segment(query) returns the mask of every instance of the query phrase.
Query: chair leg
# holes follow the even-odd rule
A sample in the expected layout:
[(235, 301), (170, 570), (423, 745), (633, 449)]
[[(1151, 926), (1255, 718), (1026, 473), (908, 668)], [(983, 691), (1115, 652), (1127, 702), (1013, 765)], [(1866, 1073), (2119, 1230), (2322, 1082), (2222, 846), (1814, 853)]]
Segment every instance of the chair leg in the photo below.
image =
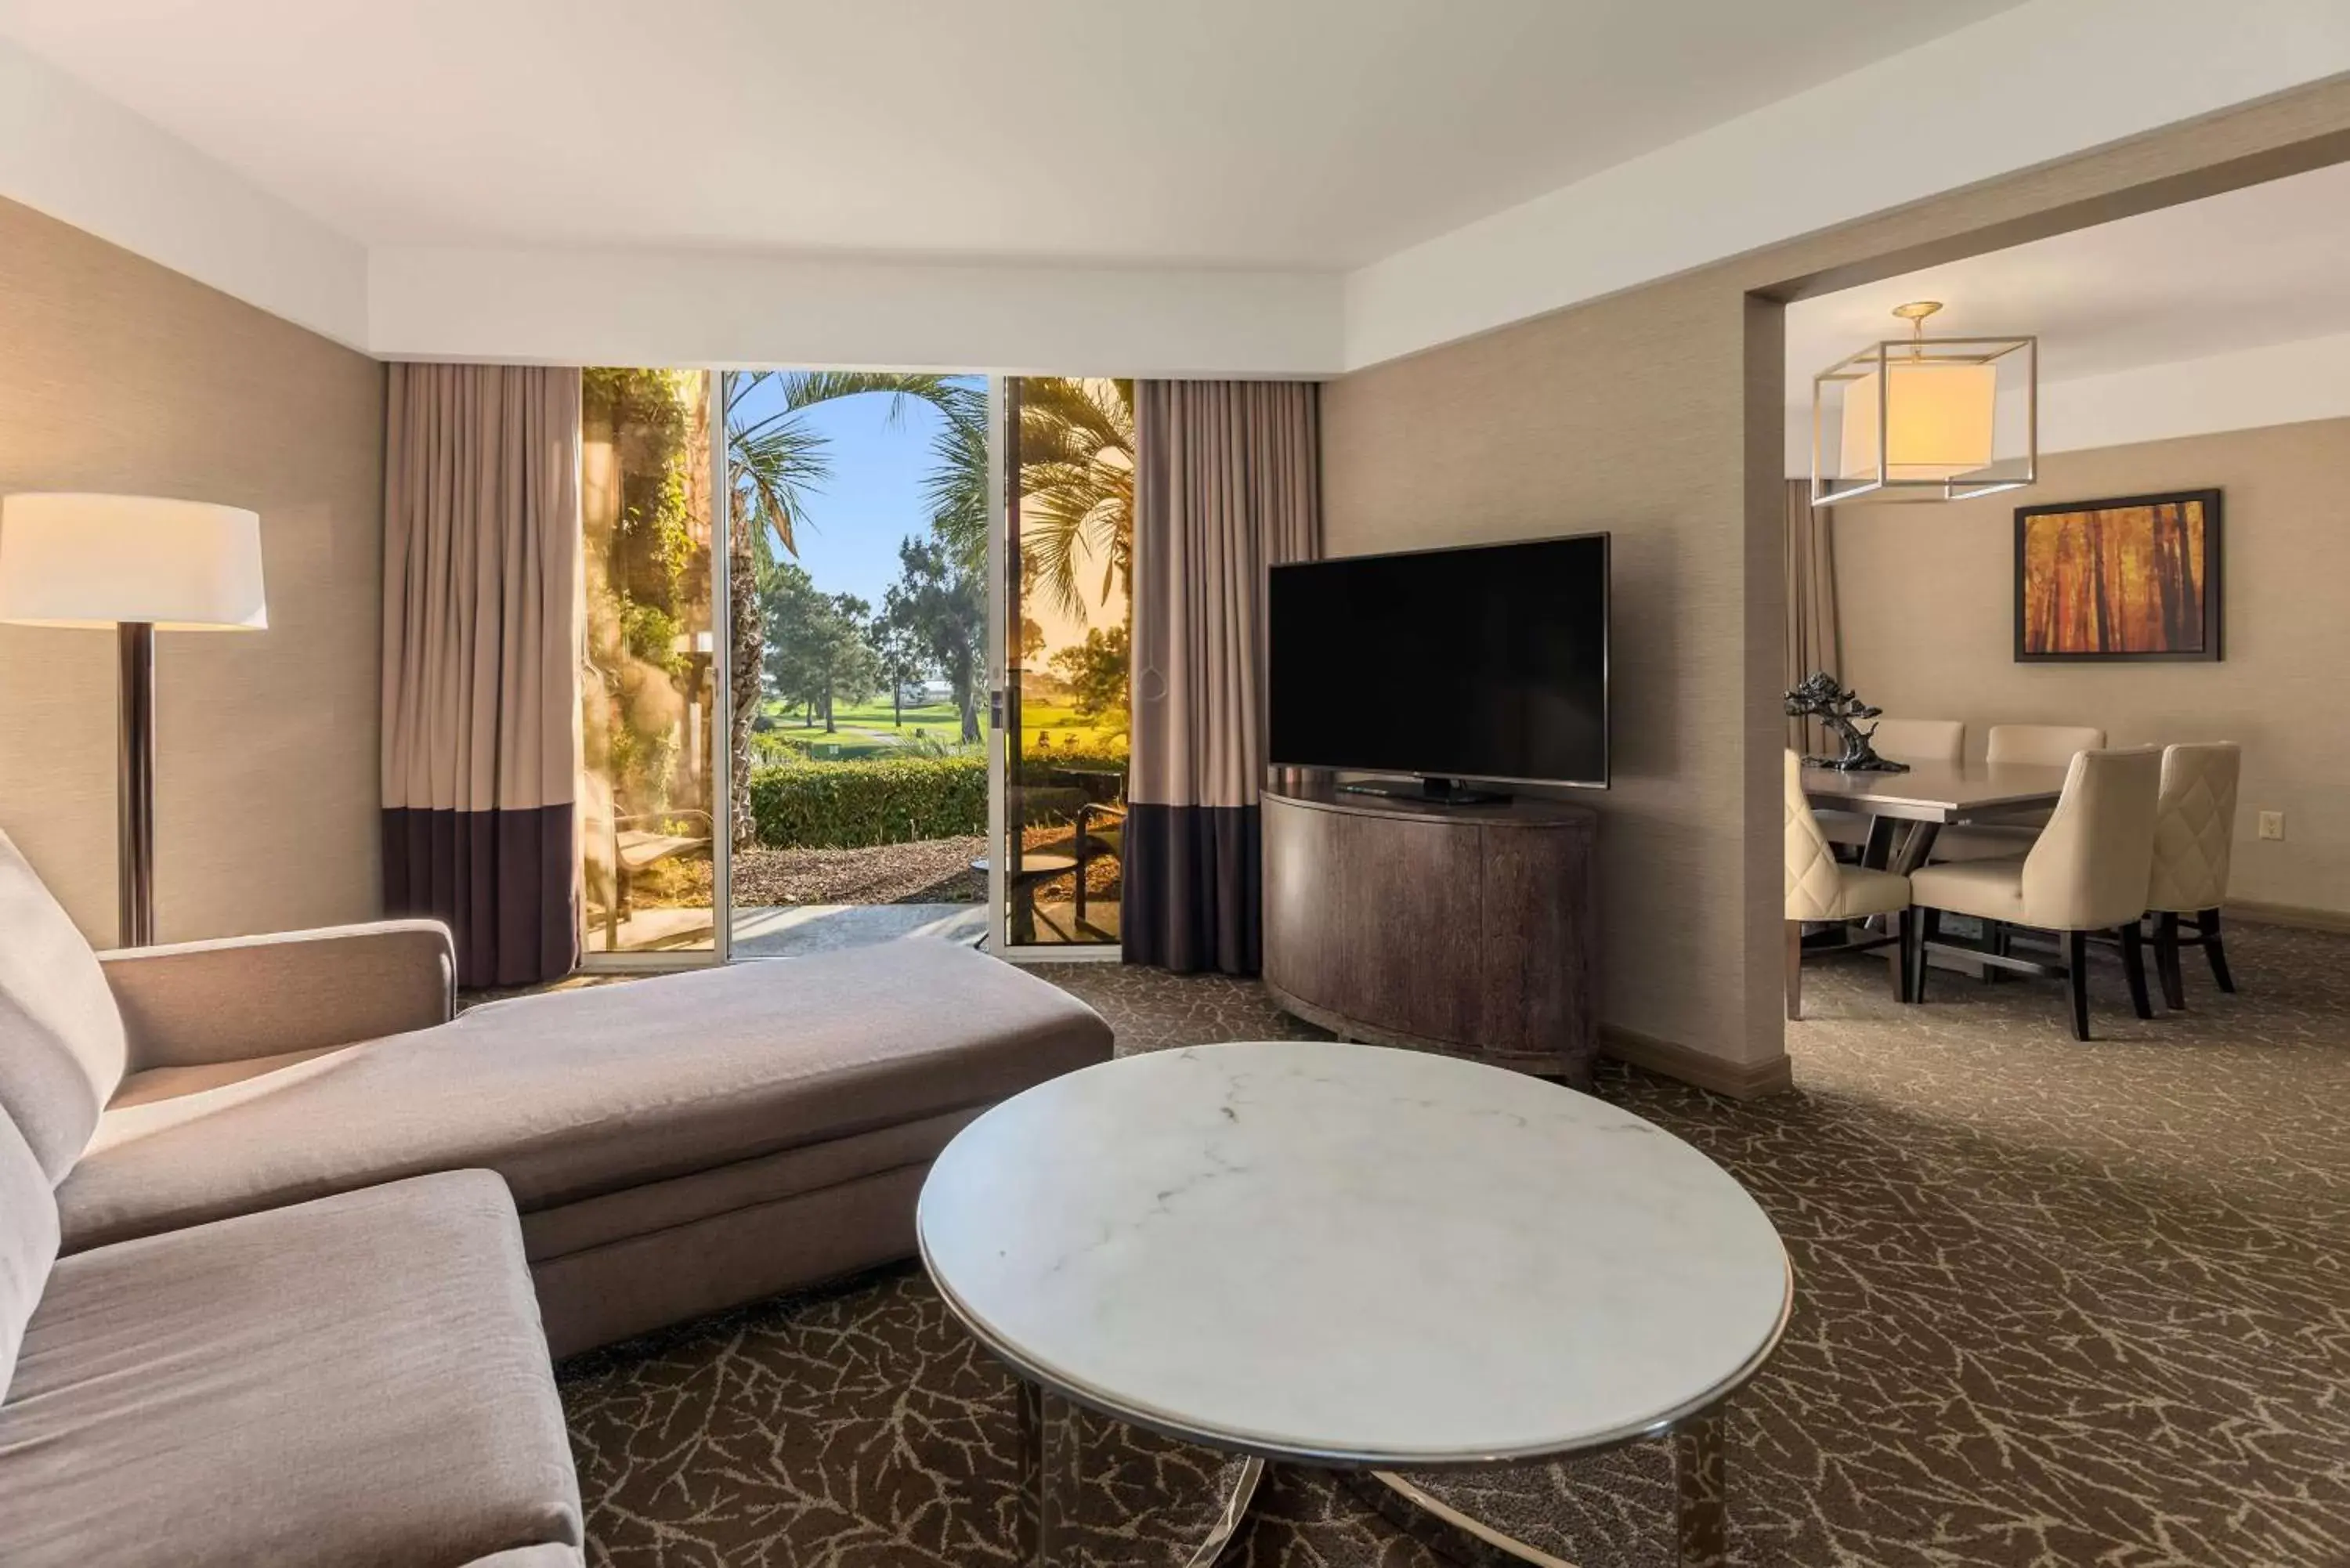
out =
[(1939, 940), (1940, 910), (1930, 908), (1917, 908), (1918, 927), (1912, 971), (1910, 1001), (1921, 1004), (1926, 999), (1926, 981), (1929, 965), (1927, 945)]
[(2197, 916), (2198, 926), (2206, 955), (2220, 990), (2225, 993), (2233, 993), (2236, 990), (2225, 960), (2221, 932), (2221, 910), (2216, 907), (2199, 911)]
[(1912, 1003), (1915, 995), (1913, 970), (1917, 911), (1914, 906), (1905, 906), (1896, 915), (1896, 959), (1891, 968), (1897, 1001), (1902, 1003)]
[(2154, 1015), (2149, 998), (2144, 958), (2143, 935), (2139, 920), (2133, 920), (2120, 928), (2124, 966), (2135, 1014), (2141, 1020), (2151, 1019)]
[(2066, 959), (2066, 976), (2069, 993), (2074, 1038), (2080, 1041), (2090, 1040), (2088, 1020), (2086, 932), (2079, 930), (2064, 932)]
[(2158, 915), (2155, 940), (2157, 968), (2166, 1008), (2182, 1011), (2186, 1006), (2179, 949), (2179, 922), (2176, 912), (2165, 912)]
[[(2005, 922), (1985, 920), (1985, 945), (1988, 950), (1998, 956), (2008, 956), (2011, 951), (2011, 929)], [(2004, 971), (1995, 965), (1983, 964), (1981, 971), (1980, 982), (1986, 985), (1997, 983), (2004, 975)]]
[(1802, 953), (1803, 922), (1786, 919), (1783, 923), (1785, 933), (1784, 989), (1785, 1016), (1788, 1021), (1799, 1021), (1801, 1017)]

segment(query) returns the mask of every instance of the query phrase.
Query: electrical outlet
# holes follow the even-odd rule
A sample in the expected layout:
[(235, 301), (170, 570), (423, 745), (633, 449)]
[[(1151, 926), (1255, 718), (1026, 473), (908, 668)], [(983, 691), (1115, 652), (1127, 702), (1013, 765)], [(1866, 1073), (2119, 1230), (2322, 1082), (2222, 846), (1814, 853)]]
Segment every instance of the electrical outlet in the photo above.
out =
[(2258, 815), (2258, 837), (2262, 840), (2282, 841), (2286, 838), (2284, 813), (2281, 811), (2261, 811)]

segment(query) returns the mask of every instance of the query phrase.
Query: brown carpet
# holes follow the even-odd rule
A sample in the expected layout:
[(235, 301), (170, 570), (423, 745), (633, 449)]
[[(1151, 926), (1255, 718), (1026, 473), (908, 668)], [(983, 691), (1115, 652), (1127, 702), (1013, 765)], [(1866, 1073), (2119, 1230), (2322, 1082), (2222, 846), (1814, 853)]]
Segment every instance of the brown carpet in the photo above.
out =
[[(1731, 1512), (1742, 1563), (1891, 1564), (2350, 1564), (2350, 939), (2247, 926), (2230, 938), (2241, 995), (2220, 997), (2190, 952), (2189, 1013), (2130, 1019), (2116, 973), (2100, 972), (2093, 1044), (2064, 1033), (2060, 986), (1939, 980), (1929, 1006), (1897, 1008), (1872, 959), (1828, 961), (1807, 975), (1808, 1022), (1790, 1027), (1799, 1093), (1742, 1106), (1617, 1067), (1602, 1072), (1601, 1093), (1689, 1138), (1743, 1179), (1780, 1226), (1796, 1262), (1798, 1307), (1786, 1342), (1730, 1415)], [(598, 1564), (908, 1565), (1011, 1563), (1013, 1386), (961, 1332), (911, 1267), (810, 1297), (773, 1303), (567, 1365), (562, 1378)], [(1585, 1568), (1669, 1562), (1669, 1463), (1650, 1444), (1569, 1464), (1428, 1484)], [(1090, 1451), (1109, 1562), (1178, 1563), (1211, 1507), (1219, 1460), (1100, 1422)], [(1103, 1011), (1128, 1053), (1192, 1042), (1313, 1033), (1273, 1011), (1252, 984), (1075, 964), (1042, 971)], [(1423, 1568), (1436, 1563), (1326, 1474), (1287, 1469), (1272, 1474), (1237, 1563), (1284, 1568)]]

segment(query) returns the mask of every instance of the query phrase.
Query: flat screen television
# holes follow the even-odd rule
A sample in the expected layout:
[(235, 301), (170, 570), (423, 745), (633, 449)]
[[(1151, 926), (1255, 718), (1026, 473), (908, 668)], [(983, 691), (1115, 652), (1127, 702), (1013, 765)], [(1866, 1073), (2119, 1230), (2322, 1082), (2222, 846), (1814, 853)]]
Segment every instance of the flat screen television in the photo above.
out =
[(1604, 533), (1527, 542), (1296, 563), (1272, 568), (1269, 600), (1269, 758), (1274, 765), (1420, 776), (1448, 786), (1460, 780), (1606, 787), (1608, 782), (1609, 537)]

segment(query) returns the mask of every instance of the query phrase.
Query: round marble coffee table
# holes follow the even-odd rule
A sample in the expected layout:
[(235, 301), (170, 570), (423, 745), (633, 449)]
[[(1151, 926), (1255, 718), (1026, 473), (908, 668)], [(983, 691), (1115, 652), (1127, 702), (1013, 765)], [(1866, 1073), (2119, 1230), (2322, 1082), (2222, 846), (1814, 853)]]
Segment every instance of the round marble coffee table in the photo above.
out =
[(1675, 1447), (1680, 1562), (1715, 1563), (1726, 1551), (1718, 1405), (1762, 1364), (1781, 1336), (1791, 1303), (1791, 1269), (1773, 1225), (1737, 1182), (1688, 1144), (1598, 1099), (1521, 1075), (1432, 1054), (1336, 1043), (1274, 1042), (1197, 1046), (1118, 1060), (1060, 1077), (993, 1107), (965, 1128), (938, 1158), (920, 1196), (917, 1234), (929, 1274), (964, 1324), (1020, 1376), (1030, 1544), (1040, 1564), (1079, 1561), (1077, 1406), (1246, 1459), (1215, 1527), (1191, 1562), (1212, 1563), (1240, 1528), (1265, 1459), (1361, 1470), (1486, 1546), (1539, 1563), (1556, 1561), (1456, 1512), (1393, 1471), (1522, 1464), (1669, 1434)]

